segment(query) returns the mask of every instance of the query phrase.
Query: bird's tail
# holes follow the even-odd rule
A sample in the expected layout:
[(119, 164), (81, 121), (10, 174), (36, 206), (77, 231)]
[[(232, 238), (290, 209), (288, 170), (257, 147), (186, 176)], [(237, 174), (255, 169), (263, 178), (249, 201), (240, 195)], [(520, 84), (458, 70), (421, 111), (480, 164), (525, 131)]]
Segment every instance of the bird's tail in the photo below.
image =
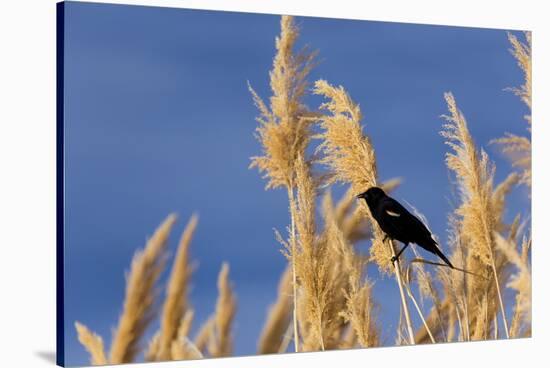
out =
[(449, 267), (453, 269), (455, 268), (442, 252), (441, 252), (437, 246), (435, 246), (434, 249), (434, 253), (438, 255)]

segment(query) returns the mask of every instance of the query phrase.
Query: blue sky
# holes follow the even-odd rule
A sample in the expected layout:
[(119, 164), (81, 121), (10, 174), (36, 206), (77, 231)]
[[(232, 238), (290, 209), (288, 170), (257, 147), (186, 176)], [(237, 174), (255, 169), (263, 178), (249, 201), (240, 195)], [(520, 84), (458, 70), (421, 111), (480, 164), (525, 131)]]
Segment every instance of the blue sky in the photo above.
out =
[[(261, 96), (269, 97), (268, 75), (274, 53), (274, 40), (279, 31), (279, 16), (70, 2), (66, 4), (65, 53), (65, 213), (66, 219), (65, 248), (66, 364), (87, 364), (89, 357), (77, 341), (73, 323), (77, 319), (104, 337), (108, 346), (122, 306), (126, 273), (135, 250), (143, 246), (146, 238), (171, 211), (179, 213), (179, 221), (170, 240), (170, 252), (174, 253), (177, 239), (191, 213), (198, 212), (200, 219), (191, 252), (199, 266), (193, 277), (191, 299), (196, 312), (195, 329), (213, 311), (217, 294), (215, 281), (222, 262), (229, 261), (238, 299), (238, 311), (234, 330), (236, 355), (253, 354), (268, 306), (275, 298), (277, 281), (286, 263), (273, 236), (273, 227), (283, 231), (288, 222), (286, 193), (282, 190), (264, 192), (265, 182), (256, 171), (248, 169), (249, 158), (261, 152), (254, 135), (256, 111), (247, 88), (248, 80)], [(370, 135), (377, 153), (381, 179), (400, 177), (405, 181), (393, 195), (409, 202), (426, 215), (434, 232), (444, 240), (447, 214), (452, 210), (452, 192), (443, 158), (447, 149), (439, 135), (442, 122), (439, 116), (447, 112), (442, 92), (452, 91), (466, 117), (476, 142), (487, 150), (497, 166), (497, 182), (510, 172), (510, 164), (489, 141), (508, 132), (526, 135), (523, 115), (528, 112), (518, 98), (503, 88), (522, 84), (522, 75), (510, 52), (505, 30), (496, 30), (298, 17), (302, 32), (298, 42), (319, 50), (321, 63), (312, 73), (311, 80), (322, 78), (345, 87), (362, 108), (366, 133)], [(382, 328), (386, 343), (393, 343), (399, 312), (395, 284), (372, 269), (368, 274), (376, 281), (375, 295), (382, 308)], [(526, 188), (517, 188), (512, 194), (506, 215), (509, 220), (517, 213), (530, 216), (530, 205)], [(314, 108), (322, 102), (315, 96), (306, 101)]]

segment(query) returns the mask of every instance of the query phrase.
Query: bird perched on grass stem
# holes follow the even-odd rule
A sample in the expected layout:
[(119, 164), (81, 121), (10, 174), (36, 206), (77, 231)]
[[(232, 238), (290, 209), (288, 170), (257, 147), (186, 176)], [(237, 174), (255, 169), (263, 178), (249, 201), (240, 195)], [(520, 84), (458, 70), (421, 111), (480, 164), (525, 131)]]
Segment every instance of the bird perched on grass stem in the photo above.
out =
[(372, 215), (388, 238), (397, 240), (403, 243), (404, 247), (392, 258), (392, 263), (396, 261), (410, 243), (414, 243), (426, 250), (440, 257), (450, 268), (455, 268), (440, 250), (431, 233), (422, 222), (398, 202), (394, 199), (390, 197), (379, 187), (372, 187), (356, 197), (358, 198), (364, 198)]

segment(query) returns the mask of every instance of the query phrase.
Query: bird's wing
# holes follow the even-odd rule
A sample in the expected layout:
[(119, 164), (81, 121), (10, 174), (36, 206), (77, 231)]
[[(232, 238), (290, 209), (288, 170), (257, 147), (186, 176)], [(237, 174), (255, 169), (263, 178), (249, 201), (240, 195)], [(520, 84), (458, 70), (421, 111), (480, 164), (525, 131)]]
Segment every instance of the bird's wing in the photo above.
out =
[[(397, 201), (387, 196), (383, 201), (381, 205), (381, 209), (385, 214), (385, 225), (391, 228), (393, 233), (396, 235), (396, 239), (402, 241), (416, 243), (424, 249), (439, 256), (449, 267), (454, 268), (451, 263), (440, 250), (437, 243), (432, 235), (423, 222), (413, 215)], [(398, 236), (402, 236), (400, 240)]]
[(431, 238), (431, 233), (422, 222), (397, 201), (390, 197), (386, 197), (383, 201), (381, 207), (388, 220), (395, 229), (400, 232), (409, 234), (413, 238), (422, 238), (426, 237)]

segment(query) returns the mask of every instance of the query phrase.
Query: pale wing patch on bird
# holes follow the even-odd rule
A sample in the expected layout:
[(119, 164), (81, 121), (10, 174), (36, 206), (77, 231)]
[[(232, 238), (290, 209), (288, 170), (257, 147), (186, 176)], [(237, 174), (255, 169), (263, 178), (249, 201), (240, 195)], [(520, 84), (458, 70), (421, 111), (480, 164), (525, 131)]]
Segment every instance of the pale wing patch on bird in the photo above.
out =
[(386, 210), (386, 213), (391, 216), (396, 217), (400, 217), (400, 214), (389, 210)]

